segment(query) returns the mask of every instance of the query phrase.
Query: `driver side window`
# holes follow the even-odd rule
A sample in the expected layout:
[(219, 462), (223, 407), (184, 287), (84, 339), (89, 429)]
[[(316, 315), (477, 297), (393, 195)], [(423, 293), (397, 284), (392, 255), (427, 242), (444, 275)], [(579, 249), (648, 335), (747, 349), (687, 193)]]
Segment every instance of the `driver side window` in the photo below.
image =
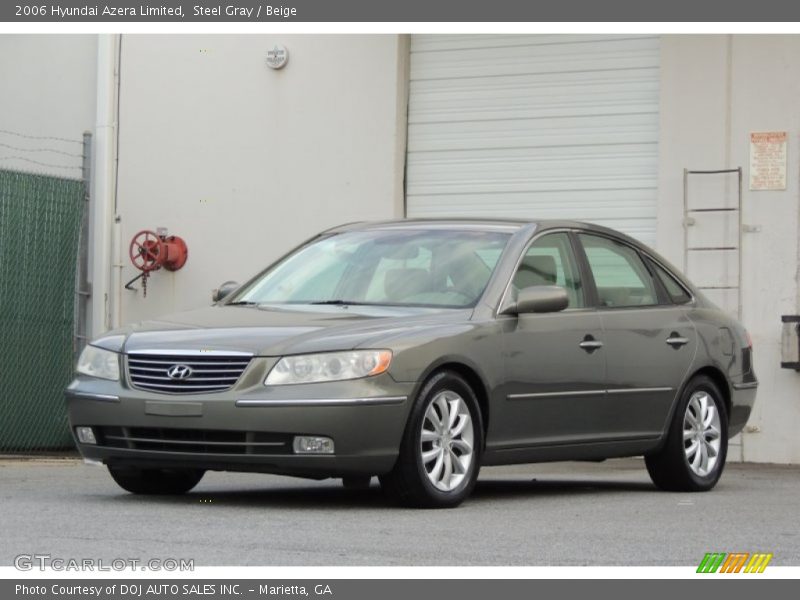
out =
[(574, 257), (568, 233), (552, 233), (539, 238), (529, 246), (512, 280), (512, 285), (518, 290), (528, 287), (554, 285), (562, 287), (567, 291), (569, 301), (568, 308), (580, 308), (585, 307), (583, 289), (577, 264)]

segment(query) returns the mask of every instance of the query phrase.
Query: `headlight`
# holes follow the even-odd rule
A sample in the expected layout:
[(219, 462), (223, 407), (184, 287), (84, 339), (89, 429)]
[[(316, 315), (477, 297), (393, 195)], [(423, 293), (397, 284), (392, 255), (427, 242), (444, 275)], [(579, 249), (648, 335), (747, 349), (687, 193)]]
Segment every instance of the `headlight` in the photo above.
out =
[(365, 350), (361, 351), (336, 352), (283, 357), (270, 371), (265, 381), (265, 385), (278, 385), (335, 381), (353, 379), (376, 375), (385, 372), (389, 367), (392, 357), (392, 352), (388, 350)]
[(88, 344), (83, 350), (79, 358), (76, 369), (78, 373), (94, 377), (112, 380), (119, 380), (119, 356), (117, 353), (102, 349)]

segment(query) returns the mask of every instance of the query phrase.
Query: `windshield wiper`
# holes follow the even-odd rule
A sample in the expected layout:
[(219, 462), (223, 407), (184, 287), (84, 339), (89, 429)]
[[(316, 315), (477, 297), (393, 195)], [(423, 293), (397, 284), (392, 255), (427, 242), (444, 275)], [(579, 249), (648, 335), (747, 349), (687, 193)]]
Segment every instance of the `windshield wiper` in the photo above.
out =
[(231, 302), (227, 304), (225, 305), (227, 306), (254, 306), (259, 304), (258, 302), (242, 300), (240, 301)]
[(314, 305), (336, 305), (340, 306), (357, 305), (371, 305), (375, 303), (355, 301), (339, 299), (335, 299), (333, 300), (327, 300), (310, 302), (309, 304)]

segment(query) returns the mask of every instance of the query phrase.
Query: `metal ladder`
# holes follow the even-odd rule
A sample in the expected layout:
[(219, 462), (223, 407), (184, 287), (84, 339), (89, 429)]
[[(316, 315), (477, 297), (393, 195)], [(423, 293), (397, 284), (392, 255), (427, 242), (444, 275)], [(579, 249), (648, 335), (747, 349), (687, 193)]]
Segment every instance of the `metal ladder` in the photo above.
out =
[[(741, 293), (742, 273), (742, 236), (743, 232), (742, 211), (742, 167), (732, 169), (708, 170), (694, 170), (684, 169), (683, 178), (683, 191), (684, 213), (683, 223), (684, 233), (684, 271), (699, 289), (711, 291), (710, 297), (717, 290), (735, 290), (736, 300), (736, 314), (738, 318), (742, 319), (742, 297)], [(708, 207), (696, 208), (691, 204), (689, 183), (692, 176), (722, 176), (736, 174), (737, 193), (735, 206)], [(696, 225), (700, 216), (723, 215), (727, 213), (736, 213), (737, 221), (737, 231), (735, 245), (690, 245), (690, 228)], [(703, 276), (698, 273), (691, 273), (692, 261), (689, 260), (695, 253), (712, 252), (736, 253), (737, 275), (734, 285), (703, 284)], [(720, 226), (726, 226), (724, 220)]]

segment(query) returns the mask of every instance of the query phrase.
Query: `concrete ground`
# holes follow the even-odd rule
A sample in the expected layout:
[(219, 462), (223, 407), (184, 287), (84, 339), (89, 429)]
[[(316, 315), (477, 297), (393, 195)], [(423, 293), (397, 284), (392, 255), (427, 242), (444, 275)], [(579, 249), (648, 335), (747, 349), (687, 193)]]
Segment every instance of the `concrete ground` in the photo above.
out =
[(46, 553), (63, 558), (192, 558), (197, 566), (214, 565), (697, 565), (706, 552), (773, 552), (773, 565), (800, 565), (800, 467), (729, 464), (715, 491), (697, 494), (659, 492), (651, 484), (641, 459), (612, 460), (601, 464), (561, 463), (483, 469), (475, 495), (456, 510), (397, 509), (386, 504), (375, 479), (369, 491), (347, 491), (335, 479), (321, 482), (254, 474), (208, 473), (195, 490), (183, 497), (138, 497), (119, 490), (102, 467), (87, 466), (75, 459), (0, 460), (0, 565), (10, 565), (18, 554)]

